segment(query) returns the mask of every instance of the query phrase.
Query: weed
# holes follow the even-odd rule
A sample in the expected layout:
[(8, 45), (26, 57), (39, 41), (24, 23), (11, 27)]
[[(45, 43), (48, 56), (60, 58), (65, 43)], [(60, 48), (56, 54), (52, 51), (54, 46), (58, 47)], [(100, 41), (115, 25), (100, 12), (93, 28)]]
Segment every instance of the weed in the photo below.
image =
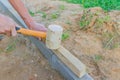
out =
[(110, 20), (110, 16), (108, 15), (104, 17), (103, 20), (107, 22), (108, 21)]
[(97, 62), (103, 59), (104, 58), (100, 55), (95, 55), (94, 58), (95, 62)]
[(98, 23), (103, 24), (105, 22), (111, 21), (110, 20), (110, 16), (106, 15), (108, 16), (105, 16), (101, 18), (97, 18)]
[(42, 16), (42, 18), (46, 18), (47, 16), (47, 14), (45, 12), (39, 11), (35, 13), (40, 13)]
[(104, 22), (103, 18), (97, 18), (97, 20), (99, 24), (103, 24)]
[(105, 32), (107, 33), (103, 33), (102, 36), (104, 40), (103, 41), (103, 45), (105, 46), (102, 46), (106, 49), (110, 49), (119, 48), (120, 46), (120, 41), (119, 43), (120, 38), (120, 34), (119, 36), (118, 34), (114, 32), (115, 33), (111, 33)]
[(91, 15), (89, 16), (87, 16), (87, 11), (84, 11), (84, 13), (79, 22), (79, 25), (81, 29), (86, 29), (88, 26), (92, 17)]
[(58, 18), (60, 14), (57, 12), (55, 12), (51, 14), (51, 18), (53, 19), (57, 19)]
[(120, 43), (116, 43), (112, 46), (115, 48), (119, 48), (120, 47)]
[(62, 40), (67, 40), (65, 39), (69, 38), (69, 36), (70, 36), (68, 32), (64, 32), (62, 35)]
[(13, 43), (7, 44), (9, 45), (5, 48), (5, 52), (9, 53), (10, 52), (16, 49), (16, 41), (11, 42)]
[(105, 48), (105, 49), (109, 47), (110, 44), (113, 40), (115, 36), (111, 37), (110, 39), (106, 44), (104, 48)]
[(29, 14), (32, 16), (35, 16), (35, 12), (34, 14), (33, 12), (29, 10)]
[(65, 6), (63, 5), (61, 5), (59, 6), (60, 10), (65, 10)]
[(72, 25), (71, 21), (66, 21), (65, 23), (69, 25)]

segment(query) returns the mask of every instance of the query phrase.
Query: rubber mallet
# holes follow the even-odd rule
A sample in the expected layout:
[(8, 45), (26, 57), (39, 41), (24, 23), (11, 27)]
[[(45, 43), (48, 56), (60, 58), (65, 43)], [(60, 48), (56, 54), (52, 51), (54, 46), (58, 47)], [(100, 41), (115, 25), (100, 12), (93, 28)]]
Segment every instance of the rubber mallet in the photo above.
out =
[(49, 25), (47, 31), (48, 32), (43, 32), (31, 30), (23, 28), (17, 27), (16, 28), (17, 32), (22, 34), (35, 37), (39, 38), (46, 39), (46, 46), (50, 49), (58, 49), (60, 47), (61, 43), (61, 41), (63, 29), (61, 26), (57, 25)]

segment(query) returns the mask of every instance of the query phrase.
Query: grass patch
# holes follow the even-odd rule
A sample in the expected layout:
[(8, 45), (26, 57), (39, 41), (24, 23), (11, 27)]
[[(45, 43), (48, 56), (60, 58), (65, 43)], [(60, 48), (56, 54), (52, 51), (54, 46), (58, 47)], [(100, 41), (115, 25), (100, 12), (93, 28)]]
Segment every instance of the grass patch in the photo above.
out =
[(57, 19), (58, 18), (60, 14), (57, 12), (55, 12), (51, 14), (51, 18), (53, 19)]
[(61, 5), (59, 6), (60, 10), (65, 10), (65, 6), (63, 5)]
[(80, 29), (84, 29), (83, 30), (87, 29), (89, 24), (90, 24), (91, 18), (92, 20), (93, 15), (89, 14), (91, 16), (87, 16), (88, 12), (87, 14), (87, 11), (84, 11), (84, 13), (81, 18), (79, 22)]
[(5, 52), (8, 53), (16, 49), (16, 41), (12, 41), (14, 42), (7, 44), (9, 45), (5, 48)]
[(32, 17), (35, 16), (35, 12), (34, 14), (33, 12), (29, 10), (29, 13)]
[(65, 23), (69, 25), (72, 25), (72, 22), (67, 20)]
[(113, 41), (113, 39), (116, 37), (114, 36), (110, 38), (105, 45), (104, 49), (105, 47), (105, 49), (108, 48)]
[(40, 11), (35, 12), (35, 13), (29, 10), (29, 13), (32, 17), (36, 15), (34, 14), (41, 14), (42, 18), (46, 18), (47, 16), (48, 15), (44, 12)]
[(100, 55), (95, 55), (94, 58), (95, 62), (97, 62), (103, 59), (104, 58)]
[(120, 40), (119, 42), (120, 38), (120, 34), (119, 36), (118, 34), (114, 32), (115, 33), (103, 33), (103, 35), (102, 35), (104, 40), (103, 41), (103, 47), (106, 49), (112, 49), (119, 48), (120, 46)]
[(41, 14), (42, 18), (46, 18), (47, 16), (47, 14), (45, 12), (39, 11), (35, 13), (40, 14)]
[(64, 0), (62, 1), (66, 1), (71, 3), (80, 4), (85, 8), (93, 7), (98, 6), (104, 9), (105, 10), (109, 11), (110, 10), (120, 10), (120, 0)]
[[(111, 18), (108, 14), (109, 13), (103, 13), (103, 15), (101, 11), (101, 14), (98, 10), (98, 12), (91, 13), (93, 12), (87, 12), (90, 10), (84, 10), (84, 13), (78, 22), (78, 23), (80, 27), (80, 29), (85, 31), (94, 33), (99, 35), (100, 37), (101, 35), (101, 39), (103, 44), (103, 48), (107, 49), (111, 49), (118, 48), (120, 47), (119, 40), (120, 40), (119, 36), (120, 36), (116, 31), (114, 27), (115, 23), (112, 23), (112, 19)], [(113, 25), (108, 25), (108, 24), (112, 24)], [(93, 19), (96, 18), (95, 20)], [(92, 27), (91, 25), (92, 22)]]
[(62, 40), (64, 40), (68, 39), (70, 35), (69, 34), (68, 32), (64, 32), (62, 35)]

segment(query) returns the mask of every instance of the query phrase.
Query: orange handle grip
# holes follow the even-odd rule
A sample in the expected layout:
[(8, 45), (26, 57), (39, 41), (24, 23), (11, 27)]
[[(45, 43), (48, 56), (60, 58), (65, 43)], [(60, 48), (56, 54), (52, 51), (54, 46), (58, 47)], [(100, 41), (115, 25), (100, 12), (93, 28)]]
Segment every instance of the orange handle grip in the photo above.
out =
[(46, 38), (46, 32), (42, 32), (38, 31), (30, 30), (22, 28), (19, 28), (17, 31), (17, 32), (25, 35), (32, 36), (39, 38)]

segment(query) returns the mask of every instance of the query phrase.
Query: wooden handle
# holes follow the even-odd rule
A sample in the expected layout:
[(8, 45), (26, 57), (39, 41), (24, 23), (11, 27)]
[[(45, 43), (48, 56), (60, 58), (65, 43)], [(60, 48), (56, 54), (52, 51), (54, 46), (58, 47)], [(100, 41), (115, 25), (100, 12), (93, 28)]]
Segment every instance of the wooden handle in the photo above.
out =
[(46, 38), (46, 32), (42, 32), (38, 31), (30, 30), (24, 28), (20, 28), (16, 27), (17, 32), (22, 34), (35, 37), (40, 38)]

